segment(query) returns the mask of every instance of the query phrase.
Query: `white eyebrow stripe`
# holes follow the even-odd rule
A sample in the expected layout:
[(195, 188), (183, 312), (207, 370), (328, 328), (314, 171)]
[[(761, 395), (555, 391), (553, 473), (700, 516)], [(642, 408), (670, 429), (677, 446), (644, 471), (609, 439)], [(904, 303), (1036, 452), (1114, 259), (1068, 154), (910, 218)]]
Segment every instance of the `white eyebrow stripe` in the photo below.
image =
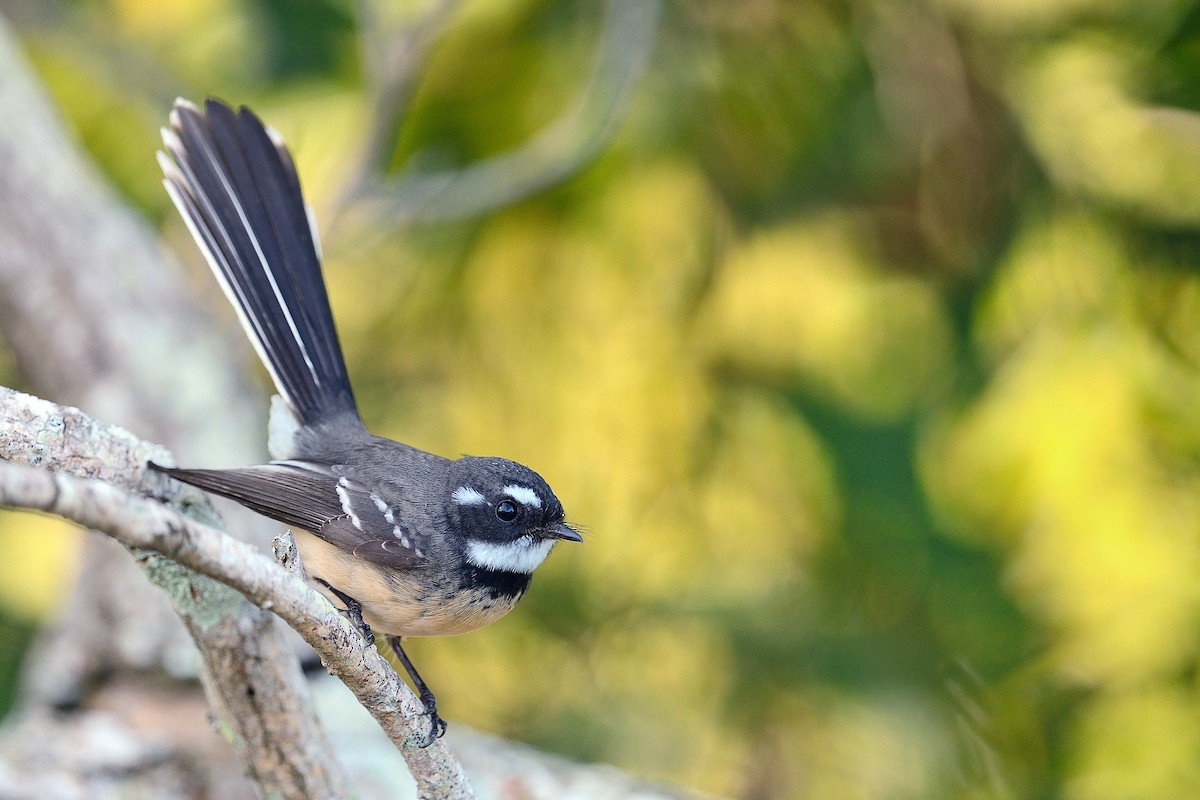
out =
[(477, 490), (473, 488), (465, 486), (460, 486), (452, 493), (452, 499), (459, 505), (483, 505), (487, 502), (485, 496)]
[(502, 492), (517, 501), (527, 506), (535, 508), (540, 508), (542, 504), (541, 498), (531, 489), (525, 486), (514, 484), (509, 484), (502, 487)]
[(545, 559), (554, 545), (554, 540), (550, 539), (535, 540), (529, 536), (523, 536), (513, 541), (504, 543), (495, 543), (472, 539), (467, 540), (466, 557), (468, 562), (478, 567), (495, 571), (523, 574), (531, 574)]

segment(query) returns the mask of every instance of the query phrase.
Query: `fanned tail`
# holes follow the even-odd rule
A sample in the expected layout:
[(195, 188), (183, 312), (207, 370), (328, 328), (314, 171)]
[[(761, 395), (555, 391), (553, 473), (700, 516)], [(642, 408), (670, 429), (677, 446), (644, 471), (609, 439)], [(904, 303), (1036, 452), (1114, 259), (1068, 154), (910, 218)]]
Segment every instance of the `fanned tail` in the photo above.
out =
[(158, 153), (167, 190), (233, 306), (260, 358), (297, 422), (308, 427), (327, 417), (356, 410), (321, 271), (317, 240), (292, 159), (280, 138), (244, 106), (237, 111), (214, 99), (206, 100), (204, 110), (180, 98), (170, 114), (170, 127), (163, 129), (163, 142), (171, 157)]

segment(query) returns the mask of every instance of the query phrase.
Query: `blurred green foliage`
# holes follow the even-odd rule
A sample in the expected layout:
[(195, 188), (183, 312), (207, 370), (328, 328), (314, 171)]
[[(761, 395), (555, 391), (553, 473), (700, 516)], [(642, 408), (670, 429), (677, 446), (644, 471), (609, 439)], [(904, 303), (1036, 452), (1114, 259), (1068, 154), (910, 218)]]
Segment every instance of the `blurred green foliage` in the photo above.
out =
[[(533, 464), (556, 488), (588, 543), (557, 552), (516, 614), (478, 635), (414, 644), (450, 718), (662, 779), (746, 798), (1191, 798), (1200, 782), (1200, 403), (1200, 4), (1191, 0), (944, 0), (907, 4), (851, 0), (694, 2), (666, 8), (652, 61), (609, 147), (566, 183), (482, 218), (363, 235), (332, 209), (364, 137), (372, 76), (360, 73), (355, 6), (343, 2), (97, 0), (49, 3), (9, 2), (40, 73), (81, 139), (110, 177), (185, 254), (193, 251), (157, 183), (153, 140), (174, 94), (248, 102), (289, 139), (326, 232), (327, 272), (359, 399), (373, 430), (441, 453), (501, 453)], [(459, 167), (520, 146), (574, 103), (582, 90), (601, 15), (596, 3), (465, 0), (432, 51), (387, 159), (390, 169)], [(388, 19), (421, 16), (429, 3), (388, 4)]]

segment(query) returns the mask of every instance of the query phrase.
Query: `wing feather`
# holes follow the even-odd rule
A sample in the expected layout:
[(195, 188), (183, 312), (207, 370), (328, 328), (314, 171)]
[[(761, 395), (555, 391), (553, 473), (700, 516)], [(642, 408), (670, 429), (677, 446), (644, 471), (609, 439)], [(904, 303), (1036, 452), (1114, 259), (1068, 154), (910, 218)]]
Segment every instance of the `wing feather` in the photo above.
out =
[(337, 471), (336, 467), (306, 462), (291, 461), (222, 470), (170, 468), (151, 463), (151, 468), (212, 493), (232, 499), (256, 512), (290, 526), (308, 531), (330, 543), (374, 563), (397, 568), (414, 568), (425, 564), (425, 543), (410, 519), (412, 511), (393, 499), (397, 493), (387, 493), (388, 497)]

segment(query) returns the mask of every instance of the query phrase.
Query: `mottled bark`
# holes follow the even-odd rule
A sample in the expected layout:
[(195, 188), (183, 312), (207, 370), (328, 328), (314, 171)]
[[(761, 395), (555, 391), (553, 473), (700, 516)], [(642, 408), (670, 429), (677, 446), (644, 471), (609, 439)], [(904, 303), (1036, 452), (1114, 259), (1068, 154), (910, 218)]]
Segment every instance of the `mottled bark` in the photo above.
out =
[[(71, 140), (23, 59), (14, 38), (0, 18), (0, 329), (28, 386), (61, 402), (70, 402), (172, 446), (197, 464), (259, 460), (263, 429), (251, 392), (245, 390), (235, 352), (202, 314), (182, 282), (182, 271), (158, 248), (155, 233), (107, 187)], [(270, 617), (210, 581), (215, 602), (201, 617), (185, 614), (182, 626), (167, 596), (144, 579), (128, 554), (105, 537), (87, 537), (80, 578), (27, 659), (17, 715), (6, 722), (8, 742), (22, 743), (49, 724), (69, 740), (69, 718), (49, 714), (52, 709), (72, 708), (80, 729), (103, 729), (130, 745), (144, 741), (154, 766), (153, 797), (169, 782), (189, 797), (209, 777), (229, 796), (252, 794), (233, 750), (212, 747), (212, 732), (203, 737), (171, 725), (173, 707), (185, 704), (186, 682), (164, 694), (149, 689), (202, 671), (215, 727), (233, 742), (251, 776), (286, 783), (288, 773), (324, 775), (324, 782), (280, 796), (331, 796), (341, 784), (330, 765), (290, 764), (272, 751), (271, 720), (244, 701), (245, 684), (214, 682), (218, 670), (240, 672), (242, 679), (262, 682), (254, 695), (294, 704), (295, 719), (278, 727), (279, 736), (296, 736), (295, 751), (311, 758), (325, 747), (310, 712), (303, 710), (306, 695), (294, 654)], [(71, 454), (59, 467), (139, 492), (143, 460), (166, 452), (116, 440), (85, 416), (70, 414), (55, 421), (49, 413), (37, 427), (31, 419), (5, 419), (0, 436), (36, 435), (43, 453)], [(50, 784), (87, 789), (81, 760), (40, 764)], [(146, 685), (136, 706), (108, 706), (99, 721), (94, 715), (115, 686)], [(215, 765), (207, 778), (196, 765), (202, 757)], [(187, 628), (205, 647), (198, 658)], [(257, 540), (266, 545), (268, 526), (258, 526)], [(97, 769), (98, 781), (114, 782), (107, 769)], [(148, 719), (166, 723), (152, 730), (143, 727)]]
[[(164, 590), (198, 647), (204, 685), (217, 729), (236, 750), (252, 780), (282, 798), (345, 797), (345, 783), (309, 703), (307, 686), (293, 651), (272, 616), (223, 583), (196, 572), (142, 542), (118, 537), (151, 583)], [(144, 469), (147, 460), (170, 461), (172, 455), (162, 447), (143, 442), (121, 428), (104, 425), (74, 408), (66, 408), (0, 387), (0, 471), (22, 465), (38, 468), (31, 473), (43, 479), (65, 481), (68, 476), (91, 480), (85, 486), (104, 487), (111, 495), (70, 493), (71, 484), (57, 482), (51, 501), (39, 507), (96, 527), (95, 520), (121, 513), (113, 498), (151, 497), (170, 502), (170, 508), (211, 526), (221, 521), (203, 495)], [(211, 530), (259, 560), (274, 564), (258, 549)], [(5, 505), (28, 506), (6, 495)]]

